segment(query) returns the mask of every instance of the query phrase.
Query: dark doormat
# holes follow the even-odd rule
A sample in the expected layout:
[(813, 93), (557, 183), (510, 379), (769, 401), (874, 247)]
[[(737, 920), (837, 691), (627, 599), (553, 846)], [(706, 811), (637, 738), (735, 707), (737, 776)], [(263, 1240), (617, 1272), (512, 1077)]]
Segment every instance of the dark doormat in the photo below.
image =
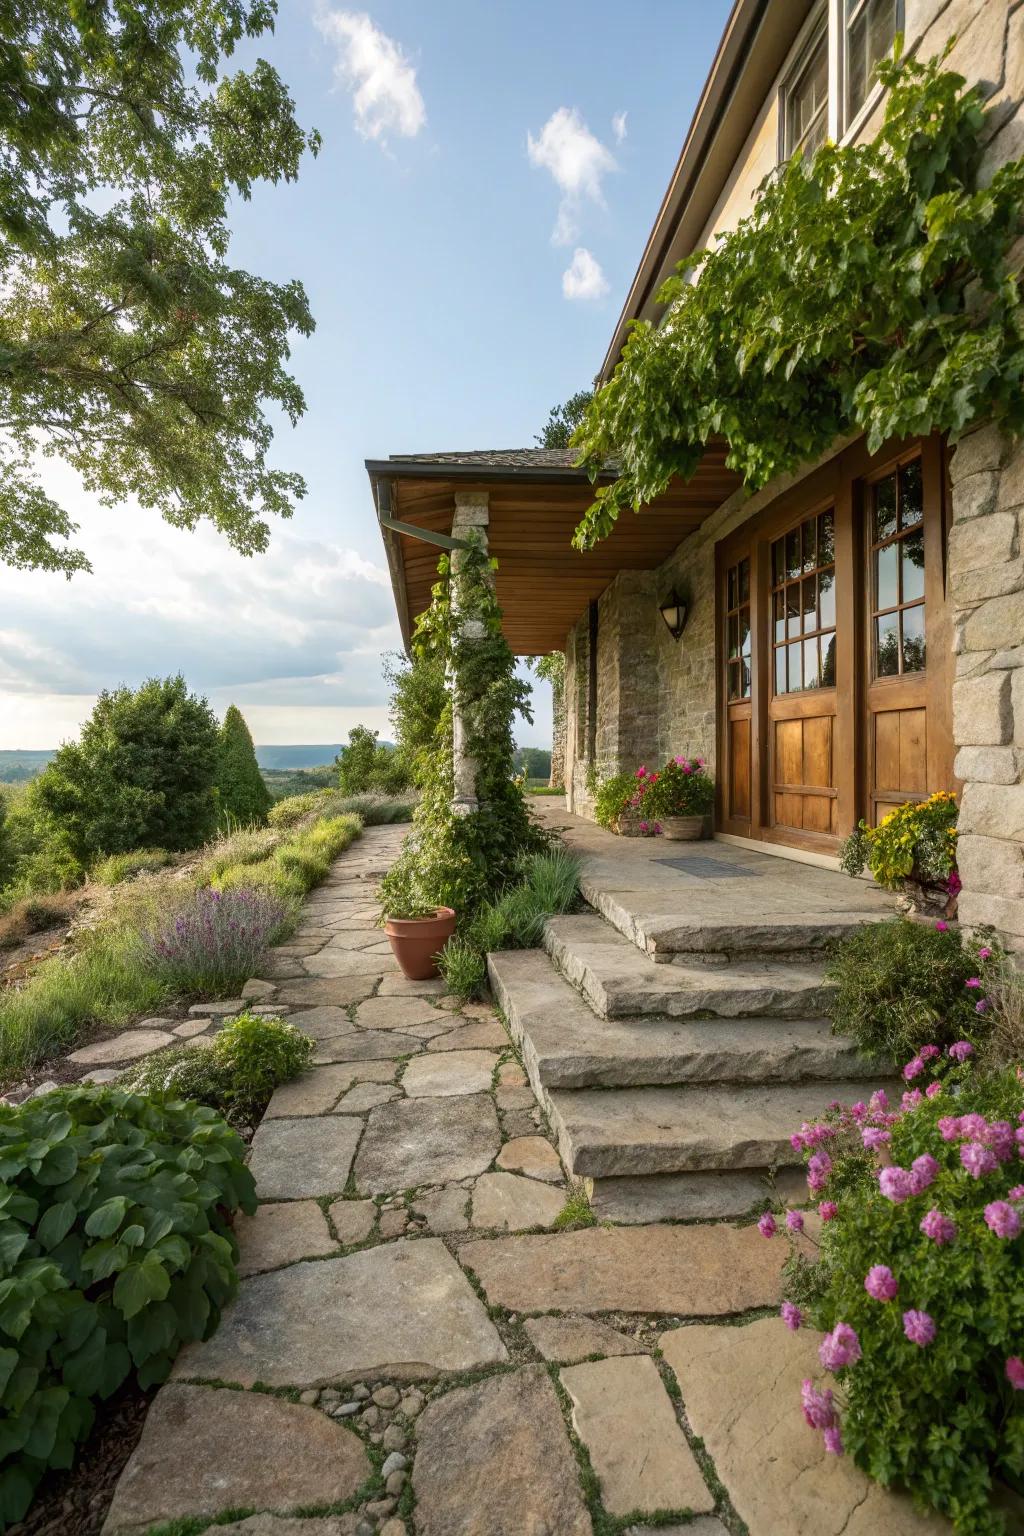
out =
[(652, 861), (696, 878), (721, 879), (759, 877), (762, 872), (707, 856), (697, 855), (689, 857), (661, 858)]

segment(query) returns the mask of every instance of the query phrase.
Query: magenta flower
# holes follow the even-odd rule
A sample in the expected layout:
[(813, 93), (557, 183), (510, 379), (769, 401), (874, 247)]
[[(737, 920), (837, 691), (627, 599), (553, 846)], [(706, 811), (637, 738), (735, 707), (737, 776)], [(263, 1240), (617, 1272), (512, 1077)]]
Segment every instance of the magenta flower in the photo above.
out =
[(864, 1280), (864, 1288), (873, 1299), (882, 1302), (891, 1301), (898, 1293), (898, 1284), (890, 1269), (884, 1265), (875, 1265), (870, 1268)]
[(960, 1118), (960, 1134), (962, 1139), (985, 1141), (989, 1130), (988, 1122), (982, 1114), (972, 1112)]
[(818, 1390), (810, 1379), (804, 1379), (801, 1390), (801, 1404), (806, 1423), (812, 1428), (823, 1430), (835, 1427), (837, 1421), (831, 1389)]
[(936, 1326), (929, 1314), (912, 1308), (903, 1314), (903, 1327), (906, 1338), (920, 1347), (926, 1347), (934, 1340), (936, 1333)]
[(813, 1192), (821, 1191), (824, 1187), (832, 1170), (832, 1162), (827, 1152), (822, 1151), (814, 1154), (809, 1160), (807, 1167), (807, 1180), (809, 1188)]
[(786, 1225), (789, 1231), (796, 1233), (802, 1232), (804, 1228), (804, 1216), (800, 1211), (794, 1210), (788, 1210), (786, 1216)]
[(987, 946), (982, 946), (978, 952), (978, 958), (983, 961), (991, 958), (993, 952), (991, 948)]
[(801, 1309), (793, 1303), (785, 1301), (780, 1308), (780, 1314), (785, 1324), (790, 1331), (798, 1331), (802, 1325), (803, 1317)]
[(1008, 1199), (1016, 1201), (1024, 1200), (1024, 1185), (1016, 1185), (1008, 1191)]
[(982, 984), (980, 977), (971, 977), (966, 980), (965, 985), (968, 989), (979, 989)]
[(838, 1214), (838, 1207), (836, 1203), (832, 1201), (822, 1201), (818, 1207), (818, 1214), (823, 1222), (829, 1222), (835, 1219)]
[(1017, 1211), (1005, 1201), (996, 1201), (988, 1204), (984, 1210), (984, 1220), (997, 1237), (1004, 1239), (1012, 1239), (1017, 1237), (1021, 1230), (1021, 1220)]
[(922, 1102), (923, 1096), (921, 1090), (916, 1088), (904, 1092), (902, 1096), (902, 1109), (906, 1112), (912, 1111)]
[(939, 1047), (933, 1044), (927, 1044), (922, 1047), (918, 1053), (922, 1060), (926, 1062), (942, 1055)]
[(919, 1055), (910, 1059), (902, 1069), (903, 1080), (910, 1081), (924, 1070), (925, 1063)]
[(960, 1134), (960, 1121), (958, 1117), (950, 1116), (943, 1116), (937, 1123), (939, 1132), (943, 1140), (947, 1142), (956, 1140)]
[(790, 1138), (790, 1143), (793, 1150), (799, 1152), (803, 1150), (804, 1146), (804, 1141), (801, 1133), (794, 1133)]
[(827, 1454), (842, 1455), (844, 1451), (839, 1426), (834, 1426), (825, 1429), (823, 1433), (824, 1447)]
[(911, 1166), (911, 1172), (914, 1183), (914, 1193), (919, 1193), (932, 1184), (941, 1170), (937, 1160), (926, 1152), (914, 1160)]
[(888, 1096), (884, 1089), (878, 1089), (871, 1096), (869, 1103), (869, 1109), (876, 1114), (889, 1108), (889, 1101)]
[(852, 1105), (850, 1109), (850, 1114), (854, 1121), (858, 1123), (866, 1117), (868, 1113), (867, 1105), (860, 1101)]
[(766, 1211), (762, 1215), (757, 1223), (758, 1229), (763, 1237), (770, 1238), (776, 1234), (777, 1226), (774, 1217), (770, 1211)]
[(956, 1227), (952, 1219), (944, 1215), (937, 1209), (933, 1208), (925, 1215), (920, 1224), (920, 1230), (940, 1247), (952, 1243), (956, 1236)]
[(1005, 1374), (1012, 1387), (1017, 1391), (1024, 1391), (1024, 1361), (1018, 1356), (1012, 1356), (1007, 1358), (1005, 1365)]
[(868, 1126), (863, 1128), (861, 1133), (863, 1146), (869, 1150), (875, 1150), (891, 1141), (891, 1134), (889, 1130), (873, 1126)]
[(988, 1147), (978, 1142), (970, 1142), (960, 1147), (960, 1157), (962, 1165), (976, 1180), (998, 1168), (998, 1162), (994, 1152)]
[(925, 1096), (929, 1099), (936, 1097), (942, 1092), (942, 1084), (938, 1081), (934, 1081), (925, 1089)]
[(881, 1169), (879, 1176), (879, 1185), (882, 1195), (895, 1204), (900, 1204), (916, 1192), (914, 1175), (904, 1168), (896, 1166)]
[(948, 923), (942, 920), (938, 920), (935, 924), (935, 930), (941, 933), (947, 932), (949, 927)]
[(824, 1336), (819, 1346), (819, 1358), (823, 1367), (830, 1371), (835, 1372), (849, 1365), (855, 1364), (861, 1358), (861, 1348), (856, 1331), (847, 1323), (840, 1321), (835, 1326), (832, 1331)]
[(988, 1125), (982, 1137), (983, 1142), (992, 1149), (997, 1159), (1001, 1162), (1007, 1162), (1012, 1158), (1015, 1148), (1015, 1131), (1008, 1121), (996, 1121)]
[(989, 1000), (982, 998), (975, 1005), (975, 1010), (977, 1014), (985, 1014), (988, 1010), (990, 1006)]

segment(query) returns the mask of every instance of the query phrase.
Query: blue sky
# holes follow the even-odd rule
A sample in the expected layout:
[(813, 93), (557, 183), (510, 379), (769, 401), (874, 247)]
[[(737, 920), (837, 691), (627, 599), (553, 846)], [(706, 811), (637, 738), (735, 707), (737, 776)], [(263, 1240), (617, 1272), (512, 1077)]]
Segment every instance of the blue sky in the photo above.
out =
[[(100, 510), (59, 464), (48, 463), (45, 476), (74, 509), (95, 572), (72, 579), (0, 569), (0, 747), (48, 747), (76, 733), (101, 687), (181, 670), (220, 712), (233, 700), (244, 710), (258, 742), (337, 742), (359, 720), (389, 733), (379, 656), (399, 641), (362, 460), (388, 453), (529, 445), (553, 405), (590, 381), (604, 353), (725, 22), (728, 0), (383, 0), (363, 11), (307, 0), (281, 0), (277, 31), (248, 54), (269, 57), (289, 84), (303, 125), (320, 128), (325, 145), (294, 186), (262, 189), (234, 210), (231, 260), (271, 278), (303, 280), (318, 324), (313, 338), (297, 341), (291, 364), (307, 395), (308, 412), (296, 430), (281, 425), (274, 459), (305, 475), (310, 492), (290, 523), (276, 526), (268, 554), (246, 561), (210, 529), (182, 534), (135, 507)], [(536, 725), (517, 732), (523, 744), (549, 740), (549, 701), (539, 692)]]

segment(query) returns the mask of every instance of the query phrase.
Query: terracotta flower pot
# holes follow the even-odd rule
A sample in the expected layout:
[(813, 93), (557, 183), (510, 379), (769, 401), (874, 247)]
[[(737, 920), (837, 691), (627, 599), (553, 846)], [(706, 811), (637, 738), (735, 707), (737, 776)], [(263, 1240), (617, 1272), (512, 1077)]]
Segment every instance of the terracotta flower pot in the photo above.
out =
[(386, 920), (385, 929), (393, 953), (405, 977), (412, 980), (430, 979), (438, 975), (436, 957), (454, 932), (456, 924), (456, 915), (453, 909), (439, 906), (435, 914), (423, 918), (407, 919), (390, 917)]
[(698, 840), (703, 837), (704, 827), (704, 815), (689, 815), (687, 816), (664, 816), (660, 818), (661, 835), (669, 840)]

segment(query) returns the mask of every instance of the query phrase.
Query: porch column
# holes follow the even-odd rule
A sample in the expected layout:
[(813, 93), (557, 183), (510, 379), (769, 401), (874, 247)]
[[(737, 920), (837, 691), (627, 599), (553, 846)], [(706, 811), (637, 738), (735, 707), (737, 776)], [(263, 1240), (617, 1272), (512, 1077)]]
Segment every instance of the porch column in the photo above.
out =
[[(466, 751), (465, 724), (460, 714), (453, 679), (449, 681), (453, 702), (453, 809), (456, 815), (470, 815), (479, 809), (477, 790), (477, 760)], [(471, 532), (478, 533), (486, 549), (489, 518), (487, 491), (465, 492), (455, 492), (455, 508), (452, 527), (452, 537), (461, 539)], [(464, 640), (482, 640), (485, 636), (485, 629), (482, 621), (471, 613), (461, 613), (458, 608), (458, 575), (463, 557), (462, 550), (452, 552), (453, 590), (453, 617)]]

